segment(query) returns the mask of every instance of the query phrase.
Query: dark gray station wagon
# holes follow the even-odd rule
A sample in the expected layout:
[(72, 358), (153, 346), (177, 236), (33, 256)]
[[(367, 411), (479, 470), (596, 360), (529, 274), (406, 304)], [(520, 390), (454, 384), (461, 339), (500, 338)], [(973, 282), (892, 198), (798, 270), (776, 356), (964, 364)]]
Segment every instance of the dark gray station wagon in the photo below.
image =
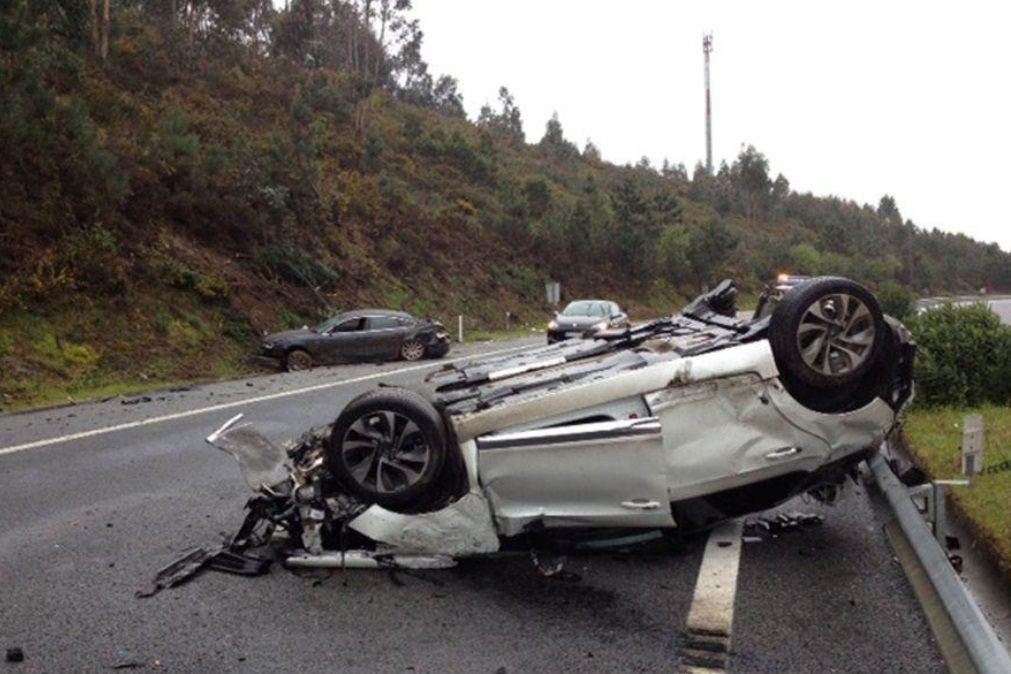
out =
[(418, 319), (404, 312), (375, 309), (366, 309), (340, 313), (317, 326), (272, 334), (265, 337), (256, 360), (291, 371), (307, 369), (315, 365), (357, 361), (379, 361), (399, 358), (412, 361), (425, 357), (443, 357), (449, 350), (449, 337), (443, 325), (430, 319)]

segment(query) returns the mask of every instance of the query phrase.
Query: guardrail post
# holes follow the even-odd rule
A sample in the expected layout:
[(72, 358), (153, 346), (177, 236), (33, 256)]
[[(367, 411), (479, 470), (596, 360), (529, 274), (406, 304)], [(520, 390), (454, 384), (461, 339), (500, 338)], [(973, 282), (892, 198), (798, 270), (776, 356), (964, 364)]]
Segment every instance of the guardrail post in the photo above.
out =
[[(947, 527), (946, 506), (946, 488), (950, 486), (965, 486), (970, 483), (966, 480), (936, 480), (936, 481), (907, 489), (909, 496), (930, 527), (934, 537), (943, 550), (946, 546)], [(922, 498), (922, 508), (919, 502)]]
[(458, 342), (463, 344), (464, 338), (464, 328), (463, 315), (458, 315)]

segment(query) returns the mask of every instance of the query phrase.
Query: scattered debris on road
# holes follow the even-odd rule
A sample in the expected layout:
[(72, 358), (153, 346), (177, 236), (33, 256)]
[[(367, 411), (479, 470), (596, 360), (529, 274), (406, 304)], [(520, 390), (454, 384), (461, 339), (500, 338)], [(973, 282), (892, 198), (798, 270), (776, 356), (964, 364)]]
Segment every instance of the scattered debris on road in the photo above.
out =
[(783, 513), (772, 516), (755, 518), (746, 521), (744, 527), (745, 534), (743, 538), (745, 543), (761, 542), (766, 537), (777, 538), (783, 534), (798, 531), (803, 529), (821, 525), (824, 521), (824, 516), (797, 512)]

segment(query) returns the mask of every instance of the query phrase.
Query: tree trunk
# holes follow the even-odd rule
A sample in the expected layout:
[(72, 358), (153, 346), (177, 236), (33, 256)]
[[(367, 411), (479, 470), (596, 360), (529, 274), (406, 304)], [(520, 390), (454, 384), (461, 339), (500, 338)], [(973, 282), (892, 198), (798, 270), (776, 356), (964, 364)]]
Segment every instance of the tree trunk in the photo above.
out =
[(378, 84), (381, 69), (385, 56), (385, 35), (386, 27), (390, 12), (390, 0), (381, 0), (380, 20), (381, 26), (378, 41), (379, 52), (376, 59), (374, 74), (374, 79)]
[(365, 40), (363, 42), (363, 64), (361, 70), (362, 75), (366, 75), (370, 72), (369, 63), (369, 51), (370, 43), (369, 39), (372, 35), (371, 26), (371, 0), (365, 0), (363, 11), (363, 16)]
[(100, 50), (100, 56), (103, 61), (107, 60), (110, 26), (110, 0), (103, 0), (103, 7), (102, 24)]
[(357, 9), (354, 5), (350, 5), (349, 38), (349, 47), (350, 55), (349, 68), (353, 74), (359, 73), (359, 46), (358, 39), (359, 23)]
[(100, 55), (99, 40), (100, 42), (99, 31), (98, 0), (90, 0), (90, 13), (91, 19), (90, 24), (92, 43), (92, 48), (96, 56)]
[(196, 10), (191, 1), (187, 1), (186, 30), (187, 28), (187, 46), (192, 49), (195, 29), (197, 19), (196, 18)]

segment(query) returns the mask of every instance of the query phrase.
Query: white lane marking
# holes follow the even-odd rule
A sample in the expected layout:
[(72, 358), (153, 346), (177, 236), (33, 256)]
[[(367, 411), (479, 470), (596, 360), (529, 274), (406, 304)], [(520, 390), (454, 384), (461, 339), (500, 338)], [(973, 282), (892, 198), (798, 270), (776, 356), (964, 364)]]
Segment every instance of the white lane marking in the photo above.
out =
[(683, 664), (698, 671), (719, 671), (727, 669), (731, 637), (740, 557), (742, 546), (743, 520), (739, 519), (724, 523), (712, 531), (708, 539), (687, 621), (688, 644), (682, 656)]
[[(326, 383), (288, 391), (284, 391), (172, 414), (81, 432), (0, 448), (0, 456), (60, 443), (72, 441), (184, 418), (297, 395), (318, 391), (423, 369), (436, 369), (439, 365), (431, 364), (397, 369), (352, 379)], [(500, 354), (527, 348), (521, 346), (475, 354), (442, 362), (454, 363), (480, 357)]]

